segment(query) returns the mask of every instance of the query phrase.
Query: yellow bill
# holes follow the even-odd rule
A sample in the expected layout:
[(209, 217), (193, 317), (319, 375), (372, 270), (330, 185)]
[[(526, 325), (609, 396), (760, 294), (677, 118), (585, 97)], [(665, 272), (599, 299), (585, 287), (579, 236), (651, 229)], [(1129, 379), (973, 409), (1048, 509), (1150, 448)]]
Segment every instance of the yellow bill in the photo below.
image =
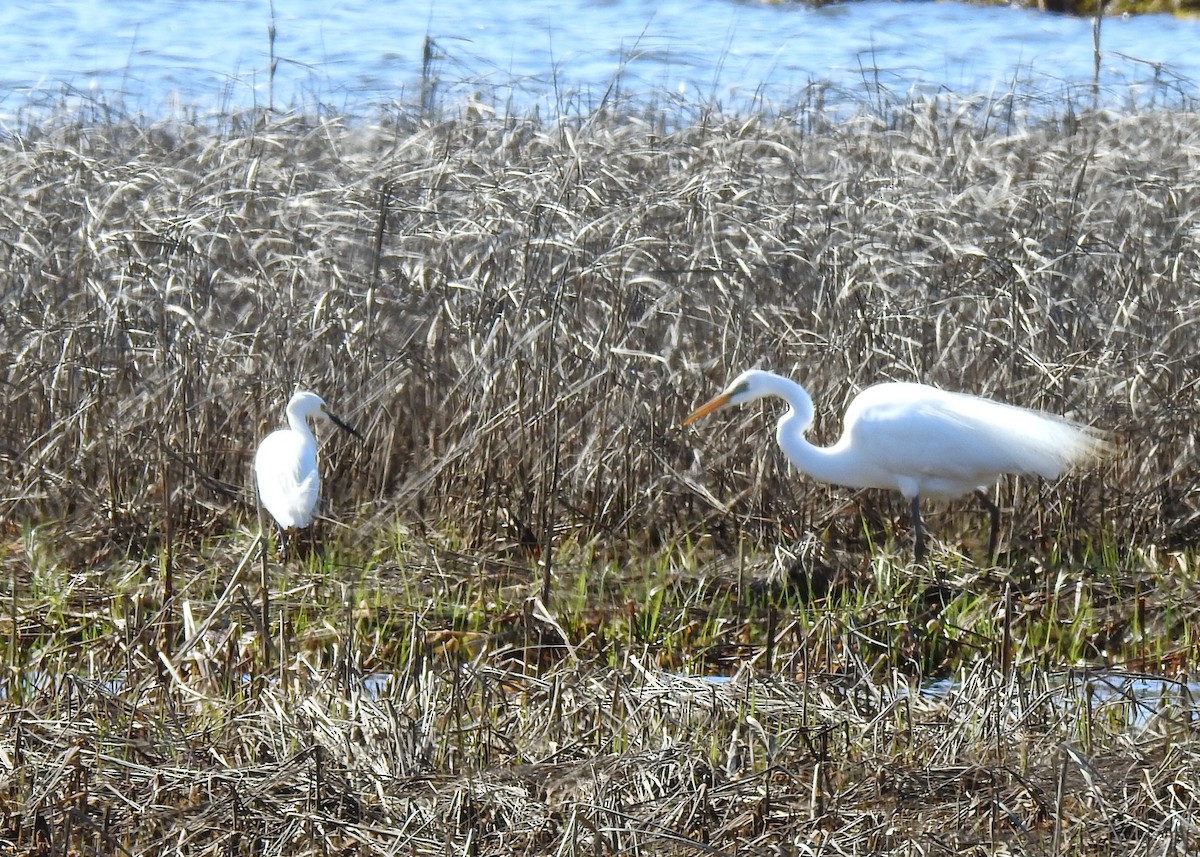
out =
[(729, 393), (722, 393), (707, 402), (696, 410), (682, 422), (685, 427), (695, 421), (714, 412), (729, 403), (731, 396)]

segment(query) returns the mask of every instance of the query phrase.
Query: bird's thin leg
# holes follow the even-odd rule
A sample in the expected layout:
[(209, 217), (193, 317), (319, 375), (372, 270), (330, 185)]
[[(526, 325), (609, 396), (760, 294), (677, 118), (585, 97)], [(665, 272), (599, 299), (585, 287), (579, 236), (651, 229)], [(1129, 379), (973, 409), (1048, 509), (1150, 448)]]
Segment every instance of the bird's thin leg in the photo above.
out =
[(290, 528), (279, 526), (277, 530), (279, 541), (279, 553), (281, 560), (287, 561), (290, 551), (289, 536)]
[(924, 530), (921, 518), (919, 496), (914, 496), (911, 500), (911, 518), (914, 531), (915, 546), (914, 553), (916, 561), (923, 561), (925, 557), (925, 547)]
[(990, 527), (987, 551), (987, 562), (990, 566), (994, 559), (997, 545), (1000, 520), (1000, 510), (991, 498), (981, 489), (977, 489), (975, 493), (987, 508), (990, 516)]

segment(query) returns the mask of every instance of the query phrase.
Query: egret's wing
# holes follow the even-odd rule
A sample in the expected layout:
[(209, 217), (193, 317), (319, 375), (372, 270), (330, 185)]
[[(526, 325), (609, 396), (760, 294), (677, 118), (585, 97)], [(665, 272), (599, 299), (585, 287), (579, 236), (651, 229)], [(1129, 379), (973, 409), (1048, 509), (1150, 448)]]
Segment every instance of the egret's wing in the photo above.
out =
[(1102, 442), (1090, 431), (1053, 415), (914, 384), (887, 384), (867, 389), (848, 409), (846, 430), (855, 448), (874, 465), (894, 473), (961, 483), (963, 492), (1005, 473), (1027, 473), (1053, 478), (1071, 465), (1095, 454)]
[(296, 432), (282, 430), (273, 433), (263, 440), (256, 454), (254, 466), (261, 503), (282, 527), (305, 527), (311, 523), (319, 494), (319, 483), (315, 447)]

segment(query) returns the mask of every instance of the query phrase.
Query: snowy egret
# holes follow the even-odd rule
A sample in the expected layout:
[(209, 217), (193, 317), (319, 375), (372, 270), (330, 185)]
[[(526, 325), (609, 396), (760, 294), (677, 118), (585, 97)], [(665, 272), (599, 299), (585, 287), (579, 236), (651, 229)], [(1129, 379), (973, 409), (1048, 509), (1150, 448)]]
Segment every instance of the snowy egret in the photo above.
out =
[(737, 377), (723, 392), (700, 407), (684, 421), (684, 426), (717, 410), (771, 396), (782, 398), (791, 408), (777, 423), (777, 442), (795, 467), (819, 481), (854, 488), (880, 488), (898, 490), (911, 504), (916, 559), (922, 560), (925, 550), (919, 503), (921, 497), (952, 499), (974, 491), (988, 507), (991, 523), (988, 545), (988, 561), (994, 557), (1001, 512), (983, 489), (995, 483), (1003, 473), (1032, 474), (1052, 479), (1068, 468), (1099, 456), (1107, 445), (1097, 432), (1054, 415), (915, 383), (896, 382), (876, 384), (860, 392), (846, 410), (842, 436), (833, 446), (822, 448), (809, 443), (804, 436), (814, 420), (813, 400), (800, 384), (771, 372), (751, 369)]
[(313, 392), (295, 392), (286, 406), (287, 428), (271, 432), (259, 445), (253, 462), (261, 502), (278, 524), (285, 544), (288, 532), (311, 525), (319, 497), (320, 479), (318, 469), (316, 440), (307, 423), (309, 417), (326, 419), (362, 440), (362, 436), (352, 427), (325, 409), (325, 401)]

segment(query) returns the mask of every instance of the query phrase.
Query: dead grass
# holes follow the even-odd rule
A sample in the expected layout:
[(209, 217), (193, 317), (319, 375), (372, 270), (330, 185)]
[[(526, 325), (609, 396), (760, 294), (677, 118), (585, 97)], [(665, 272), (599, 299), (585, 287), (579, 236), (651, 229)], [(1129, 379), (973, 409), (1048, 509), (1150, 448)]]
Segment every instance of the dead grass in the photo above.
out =
[(617, 668), (569, 662), (538, 677), (470, 662), (449, 669), (432, 656), (414, 660), (379, 693), (300, 665), (284, 675), (213, 693), (192, 674), (165, 687), (140, 687), (135, 704), (126, 690), (69, 678), (35, 696), (6, 726), (7, 790), (24, 800), (7, 803), (10, 841), (36, 842), (37, 830), (84, 853), (406, 853), (789, 853), (1186, 853), (1197, 847), (1195, 781), (1198, 771), (1190, 703), (1091, 695), (1084, 677), (1051, 676), (1036, 668), (1007, 678), (982, 667), (963, 674), (948, 693), (930, 698), (903, 684), (883, 686), (862, 673), (752, 676), (747, 670), (723, 685), (659, 670), (632, 656)]
[[(1072, 414), (1138, 441), (1104, 473), (1022, 503), (1015, 531), (1117, 531), (1144, 540), (1190, 543), (1195, 499), (1184, 469), (1193, 452), (1194, 167), (1197, 133), (1189, 113), (1100, 116), (991, 132), (973, 105), (922, 105), (883, 120), (868, 114), (840, 124), (720, 116), (669, 133), (642, 121), (599, 114), (582, 123), (458, 119), (416, 126), (387, 116), (372, 128), (290, 120), (221, 132), (188, 127), (59, 125), (32, 131), (2, 152), (6, 229), (2, 274), (8, 415), (1, 440), (11, 519), (65, 517), (124, 539), (171, 524), (178, 533), (222, 531), (253, 508), (246, 484), (248, 454), (296, 383), (317, 389), (366, 429), (367, 448), (332, 447), (331, 497), (338, 519), (375, 525), (414, 515), (479, 547), (507, 529), (545, 543), (558, 531), (663, 542), (709, 531), (718, 520), (759, 536), (812, 529), (833, 506), (828, 490), (794, 479), (770, 448), (770, 419), (735, 418), (698, 434), (678, 428), (680, 416), (738, 369), (761, 364), (802, 378), (818, 400), (818, 438), (834, 437), (845, 402), (861, 387), (885, 378), (922, 380)], [(732, 516), (711, 501), (738, 496)]]
[[(7, 840), (30, 853), (856, 853), (1183, 853), (1196, 846), (1195, 741), (1186, 697), (1130, 727), (1135, 700), (1113, 701), (1062, 688), (1063, 670), (1081, 663), (1187, 674), (1195, 654), (1197, 493), (1194, 481), (1200, 121), (1185, 111), (1022, 120), (994, 104), (940, 100), (854, 115), (668, 117), (600, 111), (581, 119), (380, 116), (373, 122), (227, 116), (221, 128), (60, 118), (6, 140), (0, 154), (0, 322), (5, 412), (0, 427), (6, 656), (0, 784)], [(945, 546), (928, 570), (902, 565), (906, 521), (898, 498), (819, 487), (790, 473), (773, 444), (771, 413), (736, 415), (696, 433), (678, 422), (734, 373), (755, 364), (797, 376), (818, 402), (817, 439), (834, 438), (845, 403), (867, 383), (912, 378), (1068, 414), (1112, 432), (1118, 451), (1102, 468), (1049, 485), (1013, 480), (1002, 487), (1009, 551), (1001, 569), (979, 569), (956, 551), (977, 548), (983, 519), (955, 507), (930, 517)], [(311, 563), (269, 567), (269, 628), (259, 614), (249, 456), (296, 383), (319, 391), (368, 437), (365, 447), (334, 439), (323, 449), (330, 519)], [(945, 695), (919, 693), (930, 674), (956, 678)], [(392, 677), (382, 691), (362, 684), (374, 670)], [(724, 685), (693, 677), (708, 671), (736, 677)]]

